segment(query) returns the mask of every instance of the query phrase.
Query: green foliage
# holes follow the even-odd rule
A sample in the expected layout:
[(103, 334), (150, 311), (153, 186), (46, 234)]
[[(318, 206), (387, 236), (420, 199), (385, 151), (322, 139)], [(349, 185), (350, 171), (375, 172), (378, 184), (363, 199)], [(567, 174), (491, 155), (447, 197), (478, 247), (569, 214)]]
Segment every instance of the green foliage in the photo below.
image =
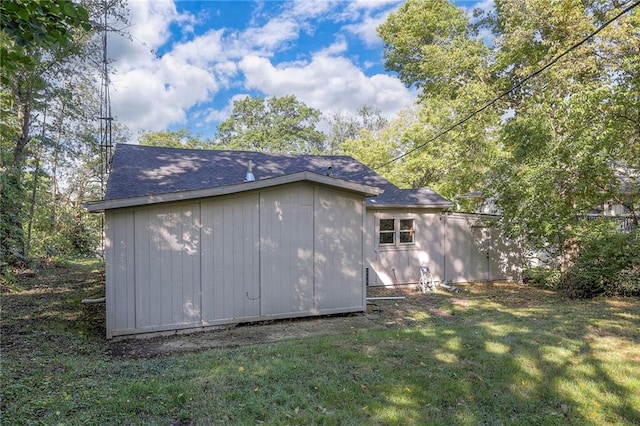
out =
[(299, 101), (293, 96), (266, 98), (246, 98), (234, 101), (231, 117), (219, 125), (217, 142), (220, 147), (238, 150), (251, 150), (268, 152), (291, 153), (319, 153), (323, 151), (325, 136), (315, 128), (320, 119), (321, 113)]
[(600, 296), (640, 296), (640, 243), (638, 231), (626, 234), (619, 232), (613, 224), (604, 221), (598, 224), (590, 223), (581, 240), (577, 242), (578, 248), (578, 253), (571, 266), (561, 277), (558, 288), (570, 297), (575, 298), (590, 298)]
[[(523, 244), (524, 249), (555, 251), (553, 258), (565, 263), (569, 256), (572, 242), (582, 237), (578, 218), (608, 201), (624, 205), (635, 215), (640, 198), (640, 110), (638, 104), (640, 89), (640, 14), (637, 8), (623, 16), (553, 66), (529, 79), (516, 90), (508, 92), (499, 102), (443, 135), (436, 136), (540, 69), (593, 31), (626, 6), (619, 2), (579, 1), (497, 0), (492, 13), (474, 12), (474, 24), (463, 10), (444, 0), (408, 0), (377, 29), (385, 44), (386, 68), (398, 73), (405, 85), (419, 88), (419, 110), (391, 131), (377, 133), (375, 142), (363, 137), (345, 147), (373, 168), (405, 153), (411, 153), (392, 163), (383, 174), (400, 186), (431, 186), (463, 209), (471, 207), (464, 201), (466, 193), (478, 191), (493, 202), (502, 213), (501, 227)], [(494, 38), (492, 45), (487, 45), (477, 36), (489, 31)]]
[(138, 141), (139, 145), (151, 146), (180, 148), (201, 149), (211, 148), (214, 144), (207, 140), (202, 140), (200, 135), (193, 135), (189, 129), (180, 129), (173, 131), (166, 131), (146, 132), (139, 136)]
[(100, 219), (98, 215), (93, 215), (80, 208), (67, 207), (57, 213), (57, 217), (49, 216), (40, 216), (35, 218), (34, 229), (32, 234), (29, 255), (35, 258), (45, 258), (55, 256), (92, 256), (97, 253), (100, 242)]
[[(29, 257), (59, 253), (85, 253), (96, 250), (100, 227), (98, 217), (87, 219), (80, 212), (80, 204), (87, 199), (100, 197), (100, 184), (96, 118), (100, 115), (99, 91), (95, 89), (96, 64), (102, 56), (96, 39), (90, 36), (100, 29), (94, 23), (97, 15), (103, 16), (106, 3), (99, 0), (63, 0), (59, 1), (37, 0), (15, 0), (0, 2), (2, 25), (0, 31), (2, 65), (0, 163), (0, 246), (2, 267), (22, 267), (30, 261)], [(108, 1), (109, 17), (121, 16), (123, 0)], [(120, 133), (119, 126), (114, 126), (114, 141)]]
[(336, 112), (329, 114), (326, 118), (330, 128), (327, 137), (325, 146), (322, 151), (327, 154), (337, 154), (342, 153), (344, 145), (347, 141), (357, 139), (363, 132), (374, 133), (383, 129), (389, 124), (378, 109), (365, 105), (359, 109), (357, 115)]
[(527, 268), (523, 270), (523, 283), (540, 288), (557, 289), (561, 274), (559, 268), (545, 267), (533, 267), (531, 268)]
[[(79, 30), (89, 32), (91, 28), (88, 13), (85, 7), (71, 0), (10, 0), (0, 2), (0, 53), (5, 71), (13, 72), (22, 66), (33, 64), (33, 59), (27, 52), (37, 47), (48, 49), (67, 46), (71, 43), (75, 32)], [(3, 72), (3, 85), (9, 81)]]
[(8, 169), (0, 174), (0, 278), (10, 266), (24, 266), (27, 260), (25, 251), (22, 224), (23, 212), (19, 204), (23, 189), (18, 175), (15, 169)]
[(408, 0), (395, 12), (390, 14), (385, 23), (378, 27), (378, 33), (384, 42), (385, 65), (387, 69), (397, 72), (402, 82), (408, 86), (415, 85), (425, 94), (443, 95), (446, 97), (465, 92), (465, 84), (478, 78), (483, 71), (483, 57), (488, 50), (478, 38), (464, 11), (447, 0)]

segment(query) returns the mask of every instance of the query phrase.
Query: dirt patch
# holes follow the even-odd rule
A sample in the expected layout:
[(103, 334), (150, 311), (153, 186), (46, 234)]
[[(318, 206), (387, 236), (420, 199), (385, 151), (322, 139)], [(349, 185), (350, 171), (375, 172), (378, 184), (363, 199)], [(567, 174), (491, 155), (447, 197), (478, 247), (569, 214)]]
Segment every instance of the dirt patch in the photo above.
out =
[(330, 335), (354, 333), (360, 331), (385, 328), (366, 314), (341, 315), (241, 324), (224, 329), (188, 334), (161, 337), (145, 338), (136, 338), (112, 342), (110, 345), (112, 356), (141, 357), (150, 357), (187, 352), (196, 352), (216, 348), (224, 348), (277, 342), (282, 340), (308, 338)]
[(167, 336), (130, 338), (109, 343), (111, 354), (116, 357), (153, 357), (186, 352), (196, 352), (216, 348), (223, 348), (272, 343), (287, 339), (299, 339), (341, 334), (348, 334), (366, 330), (404, 328), (415, 322), (422, 312), (447, 320), (455, 320), (443, 306), (449, 297), (438, 294), (422, 294), (412, 288), (369, 288), (368, 297), (384, 298), (388, 297), (393, 299), (369, 301), (367, 313), (361, 313), (281, 320), (241, 324), (223, 329)]

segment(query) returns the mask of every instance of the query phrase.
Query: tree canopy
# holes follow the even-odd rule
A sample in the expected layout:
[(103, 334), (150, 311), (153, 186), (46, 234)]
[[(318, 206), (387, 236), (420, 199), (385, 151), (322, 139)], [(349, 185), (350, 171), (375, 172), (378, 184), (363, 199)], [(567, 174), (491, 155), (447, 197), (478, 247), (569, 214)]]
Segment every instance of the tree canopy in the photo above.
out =
[[(28, 52), (35, 46), (45, 49), (53, 49), (70, 45), (76, 33), (80, 31), (88, 32), (92, 29), (87, 9), (82, 5), (69, 0), (50, 1), (46, 0), (12, 0), (0, 2), (0, 54), (5, 72), (15, 72), (19, 66), (31, 63), (32, 59)], [(3, 71), (3, 84), (7, 83), (6, 75)]]
[(188, 129), (180, 129), (172, 131), (163, 131), (145, 132), (138, 138), (138, 142), (140, 145), (164, 147), (184, 148), (193, 149), (204, 149), (213, 147), (213, 142), (201, 139), (200, 135), (195, 135)]
[[(94, 252), (99, 238), (99, 219), (87, 217), (80, 204), (87, 197), (100, 197), (98, 141), (96, 141), (100, 103), (95, 76), (99, 71), (94, 66), (102, 57), (98, 38), (94, 37), (101, 28), (91, 24), (104, 16), (104, 2), (97, 0), (70, 1), (16, 0), (0, 2), (1, 14), (0, 42), (2, 59), (0, 97), (2, 115), (0, 148), (0, 275), (4, 275), (5, 266), (26, 265), (32, 252), (38, 255), (50, 255), (62, 252), (73, 253)], [(122, 1), (109, 1), (109, 14), (122, 16)]]
[(321, 118), (321, 112), (302, 103), (293, 96), (267, 98), (246, 98), (234, 101), (231, 117), (218, 126), (217, 142), (219, 146), (231, 149), (291, 153), (322, 153), (325, 136), (315, 128)]
[[(504, 228), (531, 247), (563, 247), (579, 233), (581, 217), (608, 200), (614, 200), (627, 206), (634, 218), (639, 200), (640, 164), (640, 18), (637, 8), (626, 13), (543, 72), (538, 71), (628, 7), (632, 2), (508, 0), (497, 0), (491, 14), (476, 10), (472, 17), (446, 0), (408, 0), (379, 27), (387, 69), (397, 72), (404, 84), (418, 88), (419, 101), (414, 113), (406, 114), (383, 131), (358, 138), (345, 144), (347, 151), (374, 167), (384, 165), (383, 173), (401, 186), (431, 186), (464, 207), (465, 192), (479, 191), (494, 200), (502, 213)], [(523, 81), (519, 87), (476, 115), (480, 108)]]

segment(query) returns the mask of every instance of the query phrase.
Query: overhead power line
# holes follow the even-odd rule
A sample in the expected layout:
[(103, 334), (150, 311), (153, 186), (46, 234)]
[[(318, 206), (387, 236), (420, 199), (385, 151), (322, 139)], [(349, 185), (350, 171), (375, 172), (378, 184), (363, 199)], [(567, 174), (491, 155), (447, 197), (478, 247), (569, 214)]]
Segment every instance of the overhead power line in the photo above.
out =
[(591, 39), (608, 26), (622, 16), (640, 5), (640, 0), (629, 6), (607, 21), (594, 31), (580, 41), (576, 43), (552, 59), (542, 67), (522, 79), (509, 89), (488, 102), (480, 108), (475, 110), (463, 118), (412, 149), (377, 166), (372, 168), (377, 169), (385, 167), (419, 150), (470, 120), (470, 119), (484, 111), (519, 88), (526, 82), (534, 78), (552, 66), (565, 56)]

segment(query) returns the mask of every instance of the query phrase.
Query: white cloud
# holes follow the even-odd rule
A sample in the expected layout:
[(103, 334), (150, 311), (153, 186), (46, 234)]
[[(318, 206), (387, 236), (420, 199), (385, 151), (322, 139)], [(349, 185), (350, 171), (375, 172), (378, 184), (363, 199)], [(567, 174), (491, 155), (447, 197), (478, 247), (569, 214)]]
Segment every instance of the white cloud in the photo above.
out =
[[(131, 26), (128, 30), (131, 40), (121, 36), (112, 36), (109, 41), (109, 57), (114, 59), (112, 66), (117, 71), (112, 80), (111, 98), (113, 114), (117, 120), (129, 128), (133, 136), (144, 130), (162, 130), (173, 124), (186, 123), (188, 111), (198, 104), (207, 101), (220, 87), (214, 77), (216, 69), (210, 64), (222, 56), (221, 38), (223, 31), (210, 31), (194, 39), (170, 46), (170, 50), (160, 58), (156, 52), (165, 46), (171, 39), (170, 25), (180, 23), (188, 32), (196, 19), (190, 14), (178, 14), (173, 1), (137, 0), (130, 2)], [(222, 67), (223, 76), (230, 71)]]
[(369, 15), (366, 16), (363, 21), (353, 24), (345, 25), (344, 29), (356, 35), (368, 46), (374, 46), (382, 44), (382, 41), (377, 33), (377, 27), (385, 22), (388, 15), (387, 13), (373, 17)]
[[(257, 8), (250, 24), (245, 28), (217, 26), (201, 34), (193, 33), (206, 17), (177, 12), (172, 0), (131, 0), (131, 40), (112, 36), (109, 42), (109, 56), (115, 59), (113, 66), (118, 72), (112, 80), (112, 113), (136, 135), (141, 130), (164, 130), (177, 123), (192, 126), (212, 125), (229, 117), (234, 100), (246, 96), (238, 91), (275, 96), (294, 95), (303, 102), (324, 112), (339, 111), (354, 113), (363, 105), (370, 105), (380, 109), (389, 118), (415, 99), (415, 94), (403, 86), (397, 78), (383, 74), (368, 76), (355, 64), (342, 55), (350, 54), (347, 35), (354, 34), (370, 46), (380, 43), (374, 28), (384, 21), (390, 5), (396, 5), (398, 1), (313, 2), (302, 0), (284, 4), (277, 16), (267, 16), (260, 4), (248, 3), (246, 7)], [(318, 22), (343, 21), (342, 34), (322, 35), (330, 43), (317, 49), (309, 60), (308, 52), (301, 50), (302, 56), (278, 54), (295, 52), (292, 48), (303, 33), (314, 35)], [(211, 103), (221, 90), (230, 95), (225, 107), (215, 109)], [(348, 13), (336, 16), (347, 9)], [(176, 33), (176, 25), (182, 32)]]
[(300, 19), (315, 18), (324, 14), (331, 10), (335, 6), (329, 1), (319, 1), (299, 0), (295, 0), (292, 5), (290, 10), (290, 14)]
[(299, 23), (291, 19), (276, 18), (269, 21), (264, 25), (260, 27), (252, 27), (243, 32), (241, 38), (243, 42), (258, 49), (265, 49), (268, 51), (272, 51), (278, 48), (284, 43), (294, 40), (298, 38), (300, 26)]
[(223, 34), (223, 30), (210, 30), (204, 34), (195, 38), (190, 41), (176, 45), (173, 49), (170, 54), (177, 59), (205, 68), (211, 63), (224, 60), (226, 57), (223, 48), (223, 43), (222, 38)]
[(326, 48), (321, 50), (317, 55), (324, 56), (331, 56), (340, 54), (345, 53), (348, 49), (348, 44), (344, 37), (338, 37), (337, 40)]
[(239, 67), (246, 77), (246, 89), (258, 90), (269, 96), (278, 96), (293, 95), (308, 105), (323, 111), (340, 111), (354, 113), (363, 105), (370, 105), (378, 108), (389, 118), (415, 99), (415, 95), (401, 84), (397, 78), (380, 74), (368, 77), (347, 58), (322, 55), (315, 55), (311, 62), (274, 66), (267, 58), (256, 56), (249, 56), (240, 61)]

